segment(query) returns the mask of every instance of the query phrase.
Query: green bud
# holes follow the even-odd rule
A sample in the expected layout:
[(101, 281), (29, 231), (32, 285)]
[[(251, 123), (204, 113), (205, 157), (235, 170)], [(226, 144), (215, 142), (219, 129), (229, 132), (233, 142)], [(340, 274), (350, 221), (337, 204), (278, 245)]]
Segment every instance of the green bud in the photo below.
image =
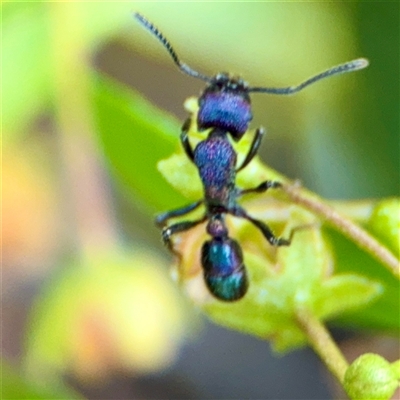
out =
[(397, 255), (399, 255), (400, 250), (399, 245), (400, 247), (400, 200), (397, 198), (389, 198), (391, 199), (386, 199), (379, 202), (374, 209), (369, 222), (369, 226), (373, 233)]
[(358, 358), (350, 365), (345, 374), (343, 386), (351, 399), (364, 400), (389, 400), (398, 386), (398, 381), (395, 372), (390, 363), (380, 356), (372, 353), (362, 355)]

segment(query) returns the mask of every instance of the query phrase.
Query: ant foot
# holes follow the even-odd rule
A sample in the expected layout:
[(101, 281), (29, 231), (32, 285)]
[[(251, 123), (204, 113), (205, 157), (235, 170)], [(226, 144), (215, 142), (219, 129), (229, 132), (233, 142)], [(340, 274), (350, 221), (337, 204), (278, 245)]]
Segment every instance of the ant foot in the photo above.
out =
[(172, 232), (170, 228), (168, 227), (167, 227), (162, 230), (162, 240), (164, 244), (168, 249), (172, 250), (172, 246), (171, 237)]
[(273, 239), (272, 237), (270, 241), (271, 245), (279, 247), (282, 246), (289, 246), (291, 243), (291, 239), (279, 238), (274, 237)]

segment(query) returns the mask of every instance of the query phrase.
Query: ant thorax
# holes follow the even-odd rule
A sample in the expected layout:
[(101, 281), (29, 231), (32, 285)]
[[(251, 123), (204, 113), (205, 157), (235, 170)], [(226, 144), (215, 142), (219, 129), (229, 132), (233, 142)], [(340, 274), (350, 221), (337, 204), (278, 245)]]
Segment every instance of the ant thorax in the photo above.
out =
[(235, 185), (236, 167), (237, 156), (224, 131), (214, 129), (209, 135), (207, 139), (199, 143), (194, 150), (194, 161), (198, 169), (199, 175), (203, 184), (205, 199), (205, 203), (209, 206), (216, 206), (229, 207), (234, 200), (235, 196), (235, 191), (233, 189)]
[(248, 128), (249, 124), (252, 119), (251, 102), (248, 92), (248, 85), (244, 80), (238, 77), (232, 77), (225, 73), (215, 75), (207, 86), (199, 98), (199, 110), (197, 118), (198, 129), (201, 131), (210, 128), (217, 128), (231, 134), (232, 138), (236, 141), (240, 140)]

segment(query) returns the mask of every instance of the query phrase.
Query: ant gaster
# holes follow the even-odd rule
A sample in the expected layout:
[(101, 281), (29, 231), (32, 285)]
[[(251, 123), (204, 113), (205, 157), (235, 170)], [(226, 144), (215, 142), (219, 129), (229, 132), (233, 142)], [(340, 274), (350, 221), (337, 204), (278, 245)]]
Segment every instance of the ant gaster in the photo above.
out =
[[(191, 118), (187, 119), (183, 125), (180, 137), (182, 145), (187, 156), (196, 166), (203, 185), (204, 198), (185, 207), (163, 213), (156, 217), (157, 226), (163, 227), (162, 235), (165, 245), (174, 253), (171, 236), (188, 230), (201, 223), (207, 221), (206, 229), (211, 238), (204, 243), (201, 250), (201, 261), (205, 282), (211, 293), (221, 301), (234, 301), (244, 297), (248, 287), (248, 281), (241, 248), (238, 242), (230, 238), (225, 222), (225, 214), (246, 219), (255, 225), (272, 246), (289, 246), (290, 240), (276, 237), (265, 223), (252, 217), (237, 203), (237, 199), (247, 193), (260, 193), (272, 188), (279, 188), (281, 183), (273, 181), (266, 181), (254, 188), (240, 189), (236, 186), (236, 173), (246, 167), (257, 153), (265, 131), (261, 127), (257, 129), (249, 150), (241, 165), (237, 167), (237, 155), (228, 138), (229, 134), (234, 141), (239, 141), (247, 131), (252, 118), (250, 93), (262, 93), (286, 95), (295, 93), (323, 78), (364, 68), (368, 65), (368, 60), (361, 58), (339, 65), (310, 78), (299, 85), (282, 88), (250, 87), (243, 79), (224, 73), (219, 73), (213, 77), (206, 76), (194, 70), (180, 60), (169, 42), (158, 29), (141, 15), (136, 13), (135, 18), (162, 43), (180, 70), (186, 74), (207, 82), (207, 86), (201, 94), (198, 100), (197, 126), (199, 131), (209, 130), (207, 138), (201, 142), (193, 149), (189, 140), (188, 133), (191, 123)], [(199, 207), (203, 203), (205, 207), (205, 214), (198, 220), (184, 221), (165, 226), (169, 219), (185, 215)]]

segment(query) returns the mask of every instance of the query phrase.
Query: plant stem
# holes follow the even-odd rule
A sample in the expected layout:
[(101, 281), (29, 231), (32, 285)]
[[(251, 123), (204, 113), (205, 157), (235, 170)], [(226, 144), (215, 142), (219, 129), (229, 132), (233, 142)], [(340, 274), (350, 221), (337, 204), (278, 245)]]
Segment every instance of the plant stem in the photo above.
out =
[(372, 236), (358, 225), (351, 220), (342, 215), (318, 197), (308, 192), (295, 184), (283, 186), (283, 190), (288, 194), (292, 201), (302, 206), (313, 213), (323, 217), (342, 233), (353, 240), (358, 246), (367, 251), (382, 263), (395, 277), (400, 278), (400, 261), (384, 246), (380, 243)]
[(342, 385), (343, 383), (345, 373), (349, 365), (338, 347), (332, 338), (329, 332), (323, 324), (309, 312), (303, 309), (296, 311), (296, 318), (299, 326), (306, 335), (311, 346), (325, 364), (328, 369), (338, 380)]

